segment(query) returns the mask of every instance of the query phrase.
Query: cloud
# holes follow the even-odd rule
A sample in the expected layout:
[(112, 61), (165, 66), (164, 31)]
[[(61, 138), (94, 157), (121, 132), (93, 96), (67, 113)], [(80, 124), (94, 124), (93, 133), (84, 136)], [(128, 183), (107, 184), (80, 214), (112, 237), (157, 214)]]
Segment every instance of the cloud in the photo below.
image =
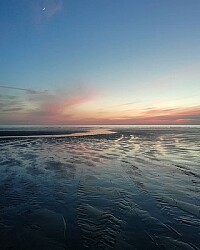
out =
[(52, 124), (67, 123), (69, 118), (73, 116), (76, 111), (85, 104), (99, 97), (98, 91), (95, 91), (90, 87), (83, 84), (78, 86), (76, 86), (72, 89), (67, 91), (63, 89), (58, 90), (53, 93), (49, 91), (39, 91), (21, 88), (15, 87), (0, 86), (3, 88), (10, 90), (20, 91), (22, 93), (13, 99), (9, 98), (9, 93), (0, 96), (0, 112), (1, 114), (0, 123), (27, 124), (45, 124), (50, 123)]
[[(0, 123), (5, 124), (164, 124), (200, 124), (200, 105), (183, 107), (182, 105), (170, 107), (172, 106), (162, 103), (145, 106), (138, 105), (132, 106), (135, 103), (125, 103), (121, 105), (113, 107), (108, 107), (104, 106), (99, 110), (101, 104), (97, 105), (89, 102), (97, 101), (102, 95), (97, 89), (93, 89), (86, 84), (80, 84), (67, 91), (63, 89), (57, 90), (53, 92), (47, 91), (40, 91), (29, 89), (14, 87), (0, 86), (0, 87), (8, 90), (4, 96), (1, 92), (0, 99)], [(15, 94), (19, 91), (20, 95), (14, 95), (12, 90), (15, 90)], [(10, 98), (10, 91), (13, 97)]]
[(133, 101), (135, 102), (129, 102), (115, 105), (116, 107), (120, 107), (121, 105), (121, 107), (125, 106), (129, 106), (134, 105), (140, 103), (137, 101)]
[(140, 114), (131, 116), (124, 117), (124, 119), (120, 121), (124, 124), (159, 124), (163, 125), (168, 124), (200, 124), (200, 106), (194, 106), (196, 107), (179, 108), (175, 108), (157, 109), (145, 110), (140, 112)]
[(79, 119), (79, 124), (96, 124), (119, 125), (174, 125), (192, 125), (192, 124), (196, 125), (200, 125), (200, 106), (193, 106), (195, 107), (179, 108), (174, 108), (156, 109), (152, 108), (148, 110), (147, 109), (133, 110), (132, 111), (133, 114), (124, 112), (120, 114), (120, 113), (108, 111), (102, 112), (97, 115), (94, 114), (84, 118)]
[[(27, 94), (36, 94), (41, 93), (41, 92), (30, 89), (22, 88), (15, 87), (7, 86), (0, 85), (0, 88), (9, 89), (23, 91), (27, 92)], [(46, 92), (45, 90), (44, 92)]]
[(37, 106), (33, 112), (32, 110), (32, 115), (39, 116), (51, 117), (64, 118), (68, 113), (69, 112), (75, 108), (80, 106), (94, 99), (99, 95), (92, 91), (84, 92), (77, 91), (76, 94), (73, 89), (72, 91), (64, 92), (66, 91), (58, 92), (53, 94), (49, 93), (41, 93), (37, 95), (33, 95), (29, 97), (29, 101), (33, 103), (33, 104)]
[(25, 109), (21, 107), (15, 107), (11, 108), (5, 108), (1, 110), (5, 113), (6, 111), (6, 113), (9, 112), (23, 111)]
[(23, 111), (24, 109), (24, 105), (22, 101), (17, 97), (12, 95), (10, 99), (8, 94), (5, 98), (1, 97), (4, 95), (1, 95), (0, 98), (0, 112), (1, 116), (3, 114), (7, 114), (7, 116), (10, 116), (11, 113), (18, 111)]

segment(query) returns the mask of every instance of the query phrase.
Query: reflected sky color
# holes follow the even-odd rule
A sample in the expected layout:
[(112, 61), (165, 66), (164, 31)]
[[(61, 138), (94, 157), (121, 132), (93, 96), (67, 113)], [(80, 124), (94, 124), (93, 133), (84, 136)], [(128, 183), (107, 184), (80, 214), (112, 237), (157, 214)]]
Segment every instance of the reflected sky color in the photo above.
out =
[(2, 0), (0, 14), (0, 49), (1, 53), (0, 68), (0, 124), (200, 124), (200, 61), (199, 57), (200, 53), (200, 1), (172, 0), (167, 1), (149, 0), (134, 1), (130, 0), (83, 0), (34, 0), (10, 1)]
[[(199, 197), (200, 187), (200, 143), (200, 133), (199, 126), (145, 126), (112, 126), (112, 131), (117, 133), (90, 136), (68, 136), (61, 137), (49, 136), (45, 138), (41, 137), (0, 138), (1, 194), (0, 198), (1, 204), (0, 214), (1, 218), (0, 229), (2, 233), (0, 235), (1, 249), (19, 249), (42, 250), (47, 249), (58, 250), (87, 250), (113, 250), (147, 249), (152, 250), (161, 249), (166, 250), (171, 249), (182, 250), (199, 249), (200, 243), (200, 201)], [(49, 132), (54, 128), (20, 126), (11, 126), (13, 130), (24, 132), (30, 130)], [(75, 128), (63, 127), (58, 126), (57, 131), (64, 129), (68, 132), (75, 131)], [(91, 126), (92, 132), (105, 133), (104, 131)], [(77, 132), (84, 127), (79, 126)]]

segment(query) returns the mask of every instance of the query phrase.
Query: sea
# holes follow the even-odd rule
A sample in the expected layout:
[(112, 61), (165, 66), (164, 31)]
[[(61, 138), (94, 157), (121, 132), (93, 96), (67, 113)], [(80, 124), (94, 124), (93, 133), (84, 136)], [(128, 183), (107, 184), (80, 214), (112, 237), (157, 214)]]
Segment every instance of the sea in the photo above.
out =
[(97, 250), (133, 250), (154, 249), (195, 250), (200, 249), (200, 126), (0, 126), (0, 250), (7, 250)]

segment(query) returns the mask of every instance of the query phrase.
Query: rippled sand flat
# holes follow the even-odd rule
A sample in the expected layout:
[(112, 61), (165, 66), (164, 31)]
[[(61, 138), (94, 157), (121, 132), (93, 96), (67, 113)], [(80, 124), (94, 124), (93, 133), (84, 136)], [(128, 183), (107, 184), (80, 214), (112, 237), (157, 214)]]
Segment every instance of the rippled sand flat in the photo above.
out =
[(0, 138), (0, 147), (0, 249), (15, 249), (20, 250), (27, 249), (48, 250), (75, 249), (122, 249), (200, 249), (200, 128), (144, 128), (124, 127), (111, 129), (114, 133), (85, 134), (78, 137), (73, 134), (69, 136), (64, 136)]

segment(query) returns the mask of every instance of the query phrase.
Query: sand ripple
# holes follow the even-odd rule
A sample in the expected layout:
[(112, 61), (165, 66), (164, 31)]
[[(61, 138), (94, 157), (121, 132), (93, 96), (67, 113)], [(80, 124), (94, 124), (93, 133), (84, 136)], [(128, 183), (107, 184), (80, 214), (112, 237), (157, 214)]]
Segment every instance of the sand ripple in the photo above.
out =
[(116, 133), (89, 135), (78, 137), (17, 138), (4, 139), (0, 140), (0, 193), (0, 249), (124, 249), (200, 249), (200, 201), (199, 197), (200, 189), (200, 133), (198, 129), (192, 128), (177, 129), (173, 128), (164, 129), (120, 128), (115, 128)]

